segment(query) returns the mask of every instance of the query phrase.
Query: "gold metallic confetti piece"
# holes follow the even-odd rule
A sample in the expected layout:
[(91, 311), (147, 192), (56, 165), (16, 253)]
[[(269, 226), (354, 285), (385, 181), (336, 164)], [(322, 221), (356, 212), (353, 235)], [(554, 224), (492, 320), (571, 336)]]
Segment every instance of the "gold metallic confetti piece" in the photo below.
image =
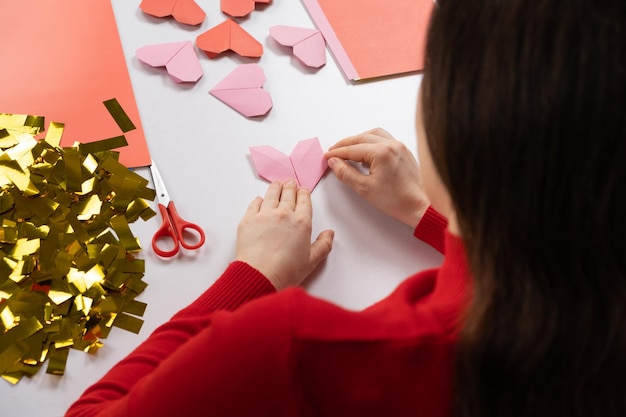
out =
[(66, 190), (72, 192), (81, 191), (82, 177), (81, 173), (82, 167), (79, 150), (75, 148), (65, 148), (64, 151), (65, 171), (66, 185)]
[(63, 340), (55, 341), (54, 344), (55, 349), (58, 349), (72, 346), (74, 343), (72, 338), (71, 338)]
[(113, 323), (113, 326), (138, 334), (143, 324), (142, 320), (130, 315), (123, 313), (117, 315)]
[(82, 163), (84, 167), (88, 170), (89, 173), (93, 174), (96, 170), (98, 167), (98, 162), (95, 157), (91, 154), (90, 153), (86, 155), (85, 155), (84, 159)]
[(114, 137), (97, 141), (81, 144), (79, 145), (79, 149), (82, 153), (87, 154), (91, 154), (107, 150), (111, 150), (117, 148), (123, 147), (128, 145), (127, 141), (124, 135)]
[(48, 357), (48, 365), (46, 373), (50, 374), (59, 375), (63, 375), (65, 371), (66, 364), (69, 353), (69, 347), (59, 349), (55, 348), (50, 351)]
[(0, 149), (6, 149), (19, 143), (16, 137), (13, 135), (5, 128), (6, 129), (0, 129)]
[(56, 291), (52, 290), (48, 292), (48, 296), (53, 303), (57, 305), (60, 305), (71, 298), (72, 298), (72, 294), (68, 292)]
[(107, 109), (122, 131), (125, 133), (132, 130), (136, 128), (117, 100), (118, 99), (112, 98), (112, 99), (105, 101), (104, 104)]
[(28, 350), (28, 347), (24, 343), (17, 341), (1, 352), (0, 353), (0, 374), (3, 374), (12, 368)]
[(11, 373), (5, 373), (1, 375), (0, 376), (2, 378), (13, 385), (17, 384), (20, 380), (23, 374), (20, 372), (15, 372)]
[(147, 286), (148, 284), (145, 282), (141, 280), (141, 275), (135, 274), (134, 278), (128, 282), (127, 281), (126, 288), (129, 290), (135, 293), (135, 294), (139, 294), (143, 292)]
[(59, 147), (64, 130), (64, 123), (55, 122), (51, 122), (48, 128), (48, 132), (47, 132), (44, 140), (52, 146)]
[(77, 191), (77, 194), (82, 195), (86, 195), (92, 193), (94, 189), (96, 182), (95, 178), (91, 177), (84, 181), (81, 185), (81, 190), (79, 194)]
[(124, 304), (123, 309), (125, 313), (131, 314), (135, 316), (142, 316), (145, 312), (147, 305), (146, 303), (135, 300), (129, 300)]
[(0, 323), (2, 326), (1, 331), (3, 333), (19, 324), (19, 323), (11, 310), (7, 304), (0, 311)]
[(126, 214), (127, 221), (131, 223), (135, 221), (140, 217), (145, 221), (152, 217), (156, 215), (155, 211), (151, 209), (147, 202), (142, 198), (136, 198), (129, 204), (126, 210)]
[(137, 238), (133, 234), (128, 225), (127, 221), (124, 216), (120, 215), (112, 217), (110, 221), (111, 227), (116, 231), (119, 240), (125, 249), (129, 252), (135, 252), (141, 250), (141, 247)]
[(99, 214), (102, 206), (102, 202), (97, 195), (92, 195), (87, 198), (82, 200), (77, 204), (76, 209), (78, 213), (77, 218), (79, 220), (88, 220), (94, 216)]
[(45, 118), (41, 116), (27, 115), (24, 122), (24, 126), (29, 126), (35, 129), (35, 132), (38, 133), (44, 130), (45, 122)]

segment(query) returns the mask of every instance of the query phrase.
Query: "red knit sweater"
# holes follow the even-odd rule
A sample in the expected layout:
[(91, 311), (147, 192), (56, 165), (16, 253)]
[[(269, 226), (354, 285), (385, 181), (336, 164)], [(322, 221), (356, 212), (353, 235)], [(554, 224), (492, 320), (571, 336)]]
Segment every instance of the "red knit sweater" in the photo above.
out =
[[(445, 231), (445, 258), (442, 267), (424, 271), (410, 277), (386, 298), (362, 311), (349, 311), (307, 294), (299, 287), (277, 292), (266, 278), (245, 263), (233, 262), (216, 282), (199, 298), (160, 327), (142, 344), (87, 390), (69, 409), (66, 416), (169, 416), (449, 416), (452, 410), (453, 358), (459, 316), (467, 298), (469, 279), (461, 240)], [(445, 220), (430, 208), (415, 231), (415, 235), (442, 251), (444, 245)]]

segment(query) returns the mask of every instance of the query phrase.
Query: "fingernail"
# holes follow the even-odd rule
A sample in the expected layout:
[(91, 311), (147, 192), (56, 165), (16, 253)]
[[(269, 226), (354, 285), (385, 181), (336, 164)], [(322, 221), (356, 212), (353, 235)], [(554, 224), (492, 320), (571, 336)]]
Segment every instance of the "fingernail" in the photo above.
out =
[(285, 183), (285, 185), (295, 185), (296, 183), (297, 182), (293, 179), (288, 179)]
[(333, 168), (337, 163), (338, 162), (336, 157), (331, 157), (327, 162), (330, 168)]

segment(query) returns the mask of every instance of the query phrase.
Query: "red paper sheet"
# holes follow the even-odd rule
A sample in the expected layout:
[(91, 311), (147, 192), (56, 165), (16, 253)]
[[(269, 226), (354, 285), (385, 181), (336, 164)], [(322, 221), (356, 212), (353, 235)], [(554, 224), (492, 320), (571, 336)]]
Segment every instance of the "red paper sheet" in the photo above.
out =
[(68, 146), (77, 141), (84, 143), (121, 135), (120, 129), (102, 102), (115, 97), (137, 128), (125, 134), (129, 145), (120, 149), (120, 162), (129, 167), (150, 165), (150, 157), (133, 92), (112, 7), (110, 0), (17, 0), (3, 1), (0, 7), (0, 56), (2, 60), (0, 67), (0, 113), (13, 113), (45, 116), (46, 124), (52, 121), (66, 123), (61, 145)]
[(434, 2), (430, 0), (398, 0), (393, 2), (384, 0), (303, 0), (309, 13), (324, 36), (332, 52), (347, 78), (351, 80), (366, 79), (422, 70), (424, 63), (424, 51), (428, 25)]

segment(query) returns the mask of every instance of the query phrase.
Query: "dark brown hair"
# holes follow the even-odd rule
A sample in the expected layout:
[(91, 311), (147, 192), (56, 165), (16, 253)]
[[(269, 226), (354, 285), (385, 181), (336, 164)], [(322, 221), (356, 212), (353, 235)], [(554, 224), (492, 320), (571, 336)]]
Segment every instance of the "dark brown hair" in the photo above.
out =
[(452, 197), (475, 283), (473, 298), (463, 322), (457, 356), (458, 416), (626, 416), (626, 211), (622, 202), (626, 196), (626, 19), (623, 0), (439, 0), (430, 24), (422, 91), (424, 125), (435, 164)]

